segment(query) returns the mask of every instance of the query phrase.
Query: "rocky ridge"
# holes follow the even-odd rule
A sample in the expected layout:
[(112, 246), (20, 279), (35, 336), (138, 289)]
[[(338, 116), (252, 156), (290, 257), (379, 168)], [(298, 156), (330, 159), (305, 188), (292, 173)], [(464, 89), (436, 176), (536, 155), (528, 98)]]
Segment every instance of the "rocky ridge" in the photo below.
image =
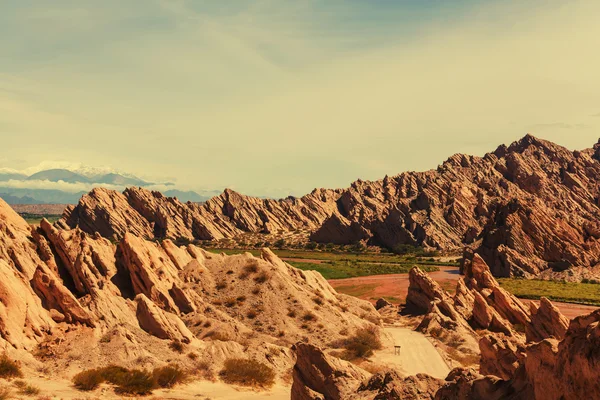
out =
[(600, 310), (568, 321), (548, 300), (543, 299), (540, 305), (528, 309), (516, 298), (500, 288), (483, 259), (475, 254), (470, 262), (465, 264), (465, 277), (458, 280), (456, 293), (452, 297), (418, 268), (411, 270), (410, 287), (403, 313), (422, 314), (423, 318), (417, 329), (427, 333), (440, 342), (461, 352), (476, 351), (479, 356), (478, 369), (460, 367), (452, 370), (444, 382), (425, 375), (405, 377), (392, 370), (371, 375), (355, 366), (344, 363), (314, 346), (300, 345), (295, 346), (297, 358), (294, 370), (293, 400), (340, 399), (365, 399), (498, 400), (502, 399), (525, 400), (600, 398), (599, 372), (597, 367), (600, 359), (597, 349), (599, 345)]
[(509, 146), (502, 146), (482, 157), (457, 154), (451, 157), (435, 170), (406, 173), (376, 181), (357, 181), (345, 190), (318, 189), (303, 197), (274, 200), (253, 198), (228, 190), (203, 204), (187, 203), (139, 188), (129, 188), (123, 194), (99, 188), (82, 197), (78, 205), (66, 210), (61, 225), (119, 240), (128, 232), (147, 239), (158, 238), (212, 240), (237, 237), (246, 233), (280, 233), (302, 231), (311, 232), (311, 239), (318, 242), (344, 244), (361, 242), (392, 248), (402, 243), (449, 251), (461, 251), (466, 245), (482, 256), (495, 276), (534, 276), (558, 274), (567, 279), (597, 278), (600, 274), (600, 143), (587, 150), (571, 151), (556, 144), (528, 135)]
[[(28, 371), (41, 368), (43, 363), (66, 379), (83, 369), (111, 364), (140, 368), (149, 368), (173, 362), (192, 369), (197, 362), (205, 362), (215, 373), (227, 358), (252, 358), (264, 362), (280, 374), (279, 380), (295, 361), (289, 347), (301, 340), (321, 346), (361, 328), (380, 329), (380, 316), (370, 303), (337, 293), (318, 273), (297, 270), (282, 261), (267, 248), (258, 259), (250, 254), (231, 256), (213, 254), (193, 245), (177, 246), (170, 240), (150, 241), (127, 231), (118, 242), (112, 242), (99, 234), (90, 234), (79, 228), (66, 229), (43, 220), (39, 227), (29, 225), (0, 199), (0, 343), (11, 357), (20, 360)], [(184, 352), (174, 351), (171, 343), (179, 343)], [(194, 357), (187, 357), (185, 353), (195, 353)]]

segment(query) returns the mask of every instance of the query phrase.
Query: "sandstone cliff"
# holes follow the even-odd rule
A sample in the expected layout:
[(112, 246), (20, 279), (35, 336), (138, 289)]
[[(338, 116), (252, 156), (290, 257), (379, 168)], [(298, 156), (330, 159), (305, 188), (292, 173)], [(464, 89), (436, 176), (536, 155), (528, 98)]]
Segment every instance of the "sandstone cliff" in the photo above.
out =
[(59, 226), (75, 228), (116, 240), (122, 238), (126, 232), (145, 238), (180, 238), (207, 240), (238, 237), (246, 233), (282, 233), (302, 230), (311, 233), (311, 240), (344, 244), (361, 242), (392, 248), (402, 243), (444, 250), (461, 250), (465, 245), (475, 249), (488, 263), (494, 276), (536, 276), (545, 271), (560, 273), (565, 270), (581, 268), (574, 277), (590, 277), (589, 268), (600, 265), (600, 142), (592, 149), (573, 151), (529, 135), (509, 146), (502, 146), (482, 157), (455, 154), (436, 169), (424, 172), (409, 172), (375, 181), (357, 181), (345, 190), (315, 190), (304, 197), (275, 200), (253, 198), (228, 190), (203, 204), (182, 203), (175, 199), (139, 188), (128, 188), (123, 194), (103, 189), (96, 189), (83, 197), (77, 206), (67, 209)]

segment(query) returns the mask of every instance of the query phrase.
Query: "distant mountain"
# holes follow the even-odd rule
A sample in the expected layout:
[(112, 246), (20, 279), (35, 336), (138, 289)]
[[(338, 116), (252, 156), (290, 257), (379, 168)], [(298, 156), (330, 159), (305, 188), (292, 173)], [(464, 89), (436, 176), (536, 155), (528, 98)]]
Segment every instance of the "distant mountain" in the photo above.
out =
[(28, 177), (27, 180), (31, 181), (36, 180), (56, 182), (61, 181), (69, 183), (90, 183), (90, 179), (84, 176), (68, 170), (64, 169), (51, 169), (38, 172)]
[(90, 178), (91, 182), (97, 183), (117, 185), (124, 186), (147, 186), (152, 184), (136, 177), (129, 177), (114, 173), (110, 173), (103, 175), (99, 176)]
[(59, 190), (43, 189), (29, 189), (4, 187), (0, 186), (0, 197), (10, 204), (76, 204), (85, 192), (80, 192), (72, 193)]
[(168, 190), (163, 192), (164, 195), (170, 197), (176, 197), (180, 201), (185, 203), (189, 201), (192, 202), (204, 202), (214, 196), (203, 196), (193, 191), (182, 191), (174, 189), (172, 190)]
[(40, 204), (40, 201), (34, 198), (28, 196), (20, 197), (4, 193), (0, 193), (0, 198), (1, 198), (7, 203), (11, 205), (16, 204)]
[(27, 178), (27, 175), (25, 174), (14, 172), (0, 172), (0, 182), (12, 180), (23, 180)]
[[(78, 189), (83, 188), (90, 190), (95, 187), (105, 187), (109, 185), (118, 190), (123, 190), (128, 187), (141, 187), (152, 189), (155, 184), (126, 173), (106, 172), (106, 169), (85, 168), (76, 170), (61, 169), (57, 168), (40, 171), (31, 175), (5, 168), (0, 171), (0, 197), (10, 204), (76, 204), (86, 191), (78, 191), (74, 194), (72, 188)], [(170, 197), (176, 197), (183, 202), (203, 202), (219, 194), (219, 191), (202, 191), (201, 193), (176, 189), (174, 183), (161, 183), (160, 187), (167, 187), (163, 194)]]

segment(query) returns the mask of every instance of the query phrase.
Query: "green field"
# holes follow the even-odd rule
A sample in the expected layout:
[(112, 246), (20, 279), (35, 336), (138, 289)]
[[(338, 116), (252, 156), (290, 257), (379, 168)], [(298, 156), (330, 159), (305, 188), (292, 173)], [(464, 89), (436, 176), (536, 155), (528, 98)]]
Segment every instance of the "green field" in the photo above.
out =
[[(365, 263), (380, 263), (430, 265), (441, 266), (458, 266), (458, 262), (439, 262), (432, 258), (397, 255), (392, 253), (357, 253), (326, 251), (296, 250), (278, 249), (270, 249), (281, 258), (314, 260), (331, 261), (335, 262), (342, 261)], [(256, 256), (260, 255), (260, 249), (231, 249), (205, 248), (209, 251), (216, 253), (224, 253), (228, 255), (245, 253), (249, 252)]]
[[(438, 265), (457, 265), (456, 263), (438, 262), (430, 258), (420, 258), (408, 256), (402, 256), (393, 254), (328, 252), (320, 251), (280, 250), (275, 249), (274, 251), (280, 258), (291, 259), (288, 263), (297, 268), (304, 270), (314, 270), (319, 272), (327, 279), (341, 279), (364, 276), (375, 275), (407, 273), (415, 265), (428, 272), (439, 271)], [(207, 249), (216, 253), (224, 253), (229, 255), (249, 252), (256, 256), (260, 255), (260, 250), (220, 249)]]
[[(288, 263), (297, 268), (304, 270), (313, 270), (317, 271), (327, 279), (341, 279), (364, 276), (390, 274), (408, 273), (415, 264), (378, 264), (358, 262), (340, 261), (342, 262), (331, 261), (320, 263), (309, 263), (293, 261), (288, 261)], [(428, 272), (439, 271), (438, 267), (427, 265), (418, 265), (421, 269)]]
[(51, 224), (57, 221), (62, 217), (60, 215), (56, 215), (36, 214), (23, 213), (19, 214), (23, 217), (28, 224), (35, 225), (39, 225), (43, 218), (47, 219)]
[(537, 300), (542, 296), (554, 301), (600, 306), (600, 284), (588, 283), (577, 283), (557, 281), (531, 280), (504, 278), (497, 279), (502, 287), (520, 298)]

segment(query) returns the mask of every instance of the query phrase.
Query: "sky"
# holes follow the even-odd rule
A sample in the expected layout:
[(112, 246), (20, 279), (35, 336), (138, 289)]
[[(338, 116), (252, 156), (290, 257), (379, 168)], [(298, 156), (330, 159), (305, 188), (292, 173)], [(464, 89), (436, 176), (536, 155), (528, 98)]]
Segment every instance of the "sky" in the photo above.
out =
[(404, 171), (433, 169), (454, 153), (483, 154), (530, 133), (574, 149), (590, 148), (600, 136), (600, 3), (596, 0), (546, 1), (404, 0), (194, 0), (18, 0), (0, 0), (0, 167), (23, 170), (42, 165), (83, 165), (124, 171), (154, 181), (173, 181), (183, 189), (235, 189), (247, 194), (278, 197), (304, 194), (316, 187), (345, 187), (357, 179), (377, 179)]

